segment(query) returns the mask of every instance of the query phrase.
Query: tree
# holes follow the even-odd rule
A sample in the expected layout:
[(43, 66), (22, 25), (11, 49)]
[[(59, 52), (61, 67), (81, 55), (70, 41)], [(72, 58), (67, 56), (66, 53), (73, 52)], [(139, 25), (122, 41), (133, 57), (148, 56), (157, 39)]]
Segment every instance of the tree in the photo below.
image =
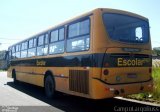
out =
[(155, 47), (154, 49), (153, 47), (153, 51), (152, 54), (158, 56), (160, 56), (160, 47)]

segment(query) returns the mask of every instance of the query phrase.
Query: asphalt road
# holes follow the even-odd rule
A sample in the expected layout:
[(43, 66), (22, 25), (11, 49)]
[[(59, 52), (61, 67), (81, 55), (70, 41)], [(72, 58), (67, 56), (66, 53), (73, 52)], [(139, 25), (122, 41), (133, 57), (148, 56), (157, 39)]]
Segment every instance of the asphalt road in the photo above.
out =
[(160, 110), (159, 107), (153, 106), (147, 104), (141, 104), (136, 102), (128, 101), (123, 100), (114, 98), (101, 100), (92, 100), (75, 96), (65, 95), (61, 93), (58, 93), (57, 97), (53, 99), (47, 99), (45, 96), (43, 89), (39, 87), (24, 83), (19, 83), (16, 85), (14, 84), (12, 79), (11, 78), (7, 78), (6, 73), (7, 72), (0, 72), (0, 112), (27, 112), (59, 112), (63, 111), (72, 112), (111, 112), (115, 111), (120, 112), (134, 112), (134, 111), (138, 112), (138, 108), (139, 110), (140, 111), (157, 112)]

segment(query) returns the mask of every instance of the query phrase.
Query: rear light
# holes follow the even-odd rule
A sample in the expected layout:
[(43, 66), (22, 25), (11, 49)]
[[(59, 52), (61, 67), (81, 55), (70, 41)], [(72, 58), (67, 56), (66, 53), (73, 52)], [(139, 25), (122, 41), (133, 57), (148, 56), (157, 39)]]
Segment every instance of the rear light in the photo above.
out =
[(149, 73), (152, 73), (152, 68), (149, 68)]
[(109, 73), (108, 69), (105, 69), (103, 72), (104, 75), (108, 75)]

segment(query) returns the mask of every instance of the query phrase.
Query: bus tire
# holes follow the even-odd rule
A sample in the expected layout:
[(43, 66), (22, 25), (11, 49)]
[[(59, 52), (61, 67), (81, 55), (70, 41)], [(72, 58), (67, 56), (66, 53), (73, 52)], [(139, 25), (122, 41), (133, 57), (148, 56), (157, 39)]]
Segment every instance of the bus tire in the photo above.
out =
[(55, 94), (55, 82), (52, 76), (51, 75), (47, 75), (45, 79), (45, 85), (44, 85), (46, 97), (49, 98), (53, 98)]
[(13, 80), (14, 84), (18, 84), (18, 81), (16, 77), (16, 73), (14, 69), (12, 72)]

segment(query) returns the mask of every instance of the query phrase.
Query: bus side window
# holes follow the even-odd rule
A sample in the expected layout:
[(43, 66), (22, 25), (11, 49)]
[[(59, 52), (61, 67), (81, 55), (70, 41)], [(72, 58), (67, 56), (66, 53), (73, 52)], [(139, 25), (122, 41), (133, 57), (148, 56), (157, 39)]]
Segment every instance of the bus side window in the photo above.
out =
[(27, 56), (28, 43), (28, 41), (26, 41), (22, 43), (21, 46), (21, 58), (26, 58)]
[(48, 50), (49, 38), (48, 34), (49, 33), (45, 34), (44, 46), (43, 51), (44, 55), (47, 55), (48, 54)]
[(37, 52), (37, 56), (42, 56), (43, 54), (44, 41), (44, 35), (42, 35), (38, 37), (38, 41)]
[(49, 48), (49, 54), (57, 54), (65, 52), (64, 51), (64, 28), (60, 28), (60, 29), (55, 30), (51, 32), (51, 36)]
[(78, 23), (74, 23), (68, 26), (68, 31), (67, 46), (67, 52), (73, 52), (82, 51), (89, 50), (90, 44), (90, 21), (89, 19), (85, 19), (85, 20), (77, 22)]
[(37, 38), (34, 38), (33, 41), (33, 47), (36, 47), (37, 45)]
[(29, 57), (35, 56), (36, 54), (36, 38), (32, 38), (34, 39), (30, 39), (29, 42), (28, 56)]
[(9, 60), (13, 59), (12, 58), (12, 53), (11, 48), (8, 49), (9, 53)]
[(51, 37), (50, 42), (53, 42), (58, 41), (58, 30), (55, 30), (51, 32)]
[(62, 29), (59, 29), (59, 40), (64, 40), (64, 36), (65, 32), (64, 34), (64, 28), (60, 28)]
[(45, 34), (44, 34), (38, 37), (38, 41), (37, 54), (38, 56), (47, 55), (48, 53), (48, 44), (49, 40), (48, 33), (47, 33)]
[(15, 50), (15, 46), (13, 46), (12, 49), (12, 58), (13, 60), (16, 56)]
[(20, 58), (20, 45), (18, 43), (16, 46), (16, 58)]

